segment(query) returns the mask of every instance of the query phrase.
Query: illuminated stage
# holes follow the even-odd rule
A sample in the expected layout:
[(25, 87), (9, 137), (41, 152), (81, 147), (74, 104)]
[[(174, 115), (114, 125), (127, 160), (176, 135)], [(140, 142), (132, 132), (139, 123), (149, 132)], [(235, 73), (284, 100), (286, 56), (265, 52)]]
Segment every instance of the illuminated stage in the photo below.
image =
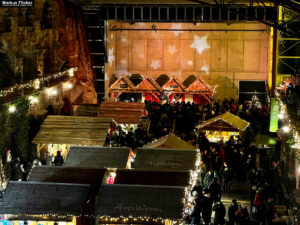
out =
[[(239, 92), (239, 81), (259, 81), (268, 82), (269, 70), (270, 28), (263, 24), (255, 22), (239, 23), (228, 25), (224, 23), (138, 23), (133, 24), (110, 21), (106, 23), (107, 29), (107, 44), (108, 62), (105, 67), (106, 87), (106, 96), (108, 96), (108, 89), (114, 82), (114, 78), (136, 74), (156, 80), (162, 75), (166, 75), (170, 78), (175, 78), (178, 82), (183, 83), (192, 75), (206, 82), (215, 91), (215, 99), (233, 98), (238, 100)], [(193, 99), (184, 98), (188, 101)]]

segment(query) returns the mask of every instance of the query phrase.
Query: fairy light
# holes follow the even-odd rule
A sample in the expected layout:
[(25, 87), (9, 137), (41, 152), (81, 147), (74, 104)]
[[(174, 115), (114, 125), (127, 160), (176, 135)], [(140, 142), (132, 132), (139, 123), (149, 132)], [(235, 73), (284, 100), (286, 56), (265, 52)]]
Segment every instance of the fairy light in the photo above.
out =
[(282, 127), (283, 131), (286, 133), (288, 133), (290, 130), (289, 126), (286, 125)]
[(14, 113), (16, 110), (16, 106), (12, 105), (8, 107), (10, 108), (8, 109), (10, 113)]
[(278, 114), (278, 118), (281, 119), (285, 118), (284, 117), (283, 114), (279, 113), (281, 114)]
[(73, 85), (72, 83), (68, 83), (67, 86), (68, 89), (70, 89), (74, 86)]
[(57, 90), (55, 89), (54, 88), (51, 92), (52, 95), (55, 96), (57, 95)]

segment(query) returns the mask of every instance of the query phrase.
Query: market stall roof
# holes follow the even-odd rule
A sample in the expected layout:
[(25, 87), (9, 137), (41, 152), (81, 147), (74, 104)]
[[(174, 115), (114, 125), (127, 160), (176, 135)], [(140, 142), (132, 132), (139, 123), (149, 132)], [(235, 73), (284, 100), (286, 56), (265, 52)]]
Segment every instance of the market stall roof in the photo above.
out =
[(194, 82), (187, 87), (186, 90), (187, 93), (200, 94), (208, 94), (213, 95), (213, 90), (205, 81), (200, 79), (201, 78), (197, 78)]
[(50, 166), (35, 166), (30, 173), (28, 181), (41, 182), (46, 182), (65, 183), (88, 184), (92, 187), (95, 192), (98, 192), (103, 179), (104, 174), (106, 169), (91, 168), (73, 167)]
[[(30, 182), (10, 181), (0, 202), (0, 214), (9, 214), (14, 215), (14, 218), (25, 218), (29, 219), (33, 217), (37, 220), (44, 220), (42, 216), (46, 216), (49, 220), (48, 214), (53, 217), (76, 216), (81, 216), (84, 208), (88, 199), (88, 194), (90, 189), (90, 185), (57, 183), (37, 182)], [(64, 218), (62, 221), (66, 221)]]
[(157, 92), (161, 90), (161, 88), (157, 82), (150, 77), (146, 77), (141, 83), (136, 86), (135, 91), (140, 92)]
[(250, 123), (228, 112), (225, 113), (220, 115), (206, 121), (199, 125), (197, 127), (203, 130), (211, 130), (234, 131), (245, 131), (246, 129), (250, 124)]
[(65, 162), (63, 165), (65, 167), (76, 167), (99, 168), (119, 168), (123, 169), (126, 168), (128, 160), (130, 148), (122, 147), (116, 147), (112, 148), (106, 147), (98, 147), (94, 146), (92, 147), (74, 146), (70, 148), (69, 153)]
[(168, 149), (164, 148), (164, 149), (155, 148), (149, 149), (151, 148), (138, 148), (134, 162), (132, 167), (136, 169), (151, 170), (159, 170), (164, 171), (162, 170), (173, 171), (183, 171), (194, 170), (197, 156), (197, 150), (185, 149)]
[(40, 130), (33, 140), (33, 143), (48, 144), (61, 144), (84, 145), (103, 145), (107, 133), (111, 124), (112, 118), (89, 117), (79, 116), (59, 116), (49, 115), (44, 121), (41, 126)]
[(164, 84), (162, 88), (164, 90), (162, 91), (169, 92), (180, 93), (184, 93), (185, 89), (183, 84), (182, 84), (174, 77), (169, 80), (168, 81), (168, 82)]
[(105, 118), (107, 118), (105, 117), (111, 118), (119, 124), (135, 124), (139, 123), (144, 108), (144, 104), (142, 103), (135, 103), (115, 102), (102, 102), (100, 106), (100, 108), (98, 116)]
[(196, 149), (195, 146), (192, 145), (184, 141), (178, 137), (172, 134), (169, 134), (165, 136), (154, 141), (143, 146), (145, 148), (164, 148), (189, 149)]
[(134, 85), (126, 75), (119, 77), (110, 87), (109, 90), (112, 91), (133, 91), (135, 87)]
[(184, 192), (184, 187), (156, 186), (132, 185), (109, 184), (107, 185), (102, 185), (100, 190), (98, 203), (97, 203), (95, 211), (95, 216), (114, 217), (121, 217), (119, 216), (127, 217), (131, 216), (135, 218), (141, 217), (158, 218), (176, 220), (182, 219), (182, 215), (184, 206), (183, 204)]
[(115, 176), (114, 184), (127, 184), (150, 185), (157, 185), (162, 186), (160, 185), (171, 186), (188, 186), (189, 184), (190, 175), (190, 171), (154, 171), (136, 170), (132, 170), (126, 169), (128, 170), (117, 170), (116, 173), (116, 178)]

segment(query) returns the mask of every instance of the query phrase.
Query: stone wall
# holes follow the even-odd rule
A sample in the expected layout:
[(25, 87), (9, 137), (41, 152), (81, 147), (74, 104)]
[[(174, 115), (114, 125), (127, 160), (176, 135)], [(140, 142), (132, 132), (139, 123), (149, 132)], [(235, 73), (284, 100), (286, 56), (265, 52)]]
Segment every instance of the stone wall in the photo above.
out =
[(23, 80), (29, 80), (39, 75), (40, 76), (57, 72), (69, 67), (75, 66), (78, 68), (75, 74), (74, 83), (74, 87), (69, 97), (72, 103), (97, 103), (97, 96), (94, 87), (94, 77), (85, 30), (80, 12), (72, 4), (62, 0), (55, 1), (49, 0), (40, 0), (35, 2), (35, 8), (0, 8), (0, 41), (2, 45), (1, 52), (8, 56), (12, 70), (19, 76), (23, 76)]
[[(114, 72), (116, 76), (135, 74), (149, 75), (155, 79), (162, 74), (166, 74), (171, 77), (175, 76), (178, 80), (182, 82), (191, 75), (198, 77), (204, 80), (216, 90), (216, 98), (222, 99), (228, 97), (238, 98), (238, 84), (241, 80), (264, 81), (268, 81), (269, 67), (269, 40), (270, 36), (269, 27), (263, 24), (256, 22), (252, 22), (238, 23), (229, 25), (226, 23), (199, 23), (195, 24), (189, 23), (137, 23), (133, 24), (110, 21), (108, 27), (109, 31), (107, 36), (108, 46), (108, 62), (106, 65), (106, 72), (108, 77), (112, 77)], [(134, 30), (111, 31), (111, 27), (125, 29), (136, 29)], [(241, 30), (239, 31), (221, 31), (223, 30)], [(152, 30), (154, 25), (157, 30)], [(160, 32), (159, 29), (165, 29)]]

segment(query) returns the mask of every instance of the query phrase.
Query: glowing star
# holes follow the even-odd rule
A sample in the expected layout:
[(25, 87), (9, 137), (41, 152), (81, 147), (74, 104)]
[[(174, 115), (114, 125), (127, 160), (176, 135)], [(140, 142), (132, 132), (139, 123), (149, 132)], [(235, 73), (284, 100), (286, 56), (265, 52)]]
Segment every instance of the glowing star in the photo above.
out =
[(127, 63), (126, 59), (123, 59), (119, 62), (123, 65), (127, 65)]
[(202, 66), (200, 70), (206, 72), (206, 76), (207, 75), (209, 74), (209, 70), (208, 66), (204, 65), (206, 66)]
[(200, 37), (196, 35), (194, 35), (194, 41), (190, 46), (191, 48), (196, 49), (199, 55), (201, 55), (203, 51), (210, 48), (210, 46), (207, 41), (207, 36)]
[(121, 36), (121, 42), (126, 42), (127, 38), (125, 36)]
[(151, 65), (150, 63), (150, 67), (151, 67), (155, 70), (157, 70), (160, 66), (160, 61), (158, 60), (152, 60)]
[(145, 58), (145, 57), (144, 53), (139, 53), (139, 57), (141, 58)]
[(174, 54), (178, 51), (175, 45), (169, 45), (168, 47), (168, 51), (173, 55)]
[(115, 57), (113, 53), (113, 48), (109, 49), (108, 57), (108, 61), (110, 65), (111, 68), (113, 61), (115, 61)]
[(191, 60), (189, 60), (187, 64), (191, 66), (192, 64), (193, 66), (193, 61)]
[(171, 26), (171, 29), (174, 29), (179, 31), (174, 31), (174, 34), (177, 38), (179, 34), (184, 32), (179, 30), (183, 29), (182, 28), (182, 24), (173, 23)]

